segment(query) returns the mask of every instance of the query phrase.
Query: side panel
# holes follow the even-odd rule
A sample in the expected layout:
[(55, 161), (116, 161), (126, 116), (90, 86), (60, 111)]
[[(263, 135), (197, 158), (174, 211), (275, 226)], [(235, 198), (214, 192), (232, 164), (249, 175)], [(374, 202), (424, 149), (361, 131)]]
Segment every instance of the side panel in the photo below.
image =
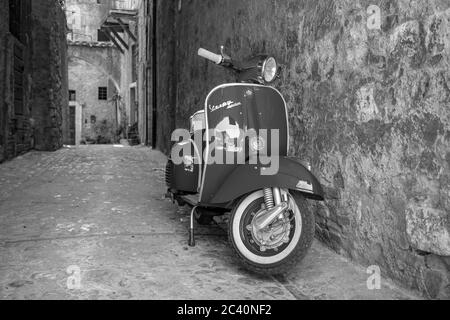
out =
[(277, 187), (300, 191), (308, 198), (316, 200), (324, 200), (324, 195), (323, 190), (317, 178), (300, 163), (295, 159), (283, 157), (280, 160), (280, 169), (278, 174), (273, 176), (264, 176), (260, 175), (261, 167), (253, 165), (244, 165), (237, 168), (224, 182), (213, 197), (211, 203), (214, 204), (226, 203), (235, 200), (244, 195), (250, 192), (262, 189), (266, 187)]
[(197, 194), (199, 189), (200, 181), (201, 165), (198, 159), (200, 159), (200, 155), (197, 147), (194, 142), (191, 140), (177, 144), (180, 145), (184, 144), (188, 145), (190, 150), (188, 154), (184, 154), (180, 155), (183, 160), (183, 164), (175, 164), (170, 160), (170, 167), (166, 171), (166, 177), (167, 183), (169, 188), (173, 189), (179, 192), (183, 192), (191, 194)]

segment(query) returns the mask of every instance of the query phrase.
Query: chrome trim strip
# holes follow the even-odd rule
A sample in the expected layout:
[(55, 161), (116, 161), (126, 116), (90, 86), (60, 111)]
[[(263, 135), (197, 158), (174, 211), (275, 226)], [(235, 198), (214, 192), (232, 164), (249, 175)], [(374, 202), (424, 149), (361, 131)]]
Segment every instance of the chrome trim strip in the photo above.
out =
[[(203, 163), (203, 158), (199, 151), (197, 146), (194, 140), (190, 139), (189, 141), (191, 142), (194, 147), (194, 150), (200, 162), (199, 164), (200, 166), (198, 176), (198, 184), (197, 193), (200, 189), (200, 186), (202, 181), (201, 180), (202, 175), (201, 172), (201, 167)], [(194, 161), (194, 167), (195, 165), (195, 159)]]

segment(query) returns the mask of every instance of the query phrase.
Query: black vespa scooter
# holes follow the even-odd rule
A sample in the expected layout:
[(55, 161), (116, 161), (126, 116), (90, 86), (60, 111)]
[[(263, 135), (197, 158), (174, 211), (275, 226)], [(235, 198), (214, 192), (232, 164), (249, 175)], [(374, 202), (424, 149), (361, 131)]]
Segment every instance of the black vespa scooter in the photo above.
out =
[[(207, 224), (212, 218), (230, 212), (229, 225), (229, 240), (246, 268), (258, 273), (269, 275), (285, 273), (305, 256), (313, 241), (315, 230), (314, 215), (306, 204), (306, 199), (324, 201), (323, 190), (308, 164), (301, 160), (288, 156), (289, 140), (289, 128), (286, 102), (279, 91), (268, 85), (278, 78), (281, 70), (272, 56), (260, 55), (243, 62), (233, 61), (221, 48), (221, 54), (215, 54), (204, 49), (199, 50), (198, 55), (237, 73), (239, 83), (221, 85), (212, 90), (207, 97), (204, 109), (191, 116), (191, 134), (175, 145), (166, 169), (166, 181), (169, 189), (168, 196), (182, 206), (187, 204), (192, 207), (189, 246), (195, 246), (194, 231), (194, 220), (201, 224)], [(228, 161), (216, 161), (224, 158)]]

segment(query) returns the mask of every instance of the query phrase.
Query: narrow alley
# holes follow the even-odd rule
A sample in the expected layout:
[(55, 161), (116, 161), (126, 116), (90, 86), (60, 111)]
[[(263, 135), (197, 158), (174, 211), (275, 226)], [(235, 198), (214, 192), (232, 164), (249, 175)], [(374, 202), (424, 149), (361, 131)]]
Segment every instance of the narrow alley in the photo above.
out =
[[(189, 212), (181, 210), (164, 198), (165, 188), (163, 168), (167, 159), (160, 153), (144, 147), (125, 147), (117, 146), (89, 146), (62, 149), (54, 153), (32, 152), (4, 164), (0, 168), (0, 299), (231, 299), (416, 299), (414, 295), (396, 287), (383, 279), (381, 290), (367, 290), (367, 271), (347, 261), (316, 241), (307, 258), (286, 279), (264, 278), (252, 275), (241, 268), (228, 243), (226, 233), (220, 226), (202, 227), (198, 232), (197, 248), (189, 248), (187, 244)], [(80, 281), (71, 287), (70, 277), (78, 275)]]
[(229, 300), (383, 300), (450, 300), (450, 0), (373, 0), (282, 0), (0, 0), (0, 300)]

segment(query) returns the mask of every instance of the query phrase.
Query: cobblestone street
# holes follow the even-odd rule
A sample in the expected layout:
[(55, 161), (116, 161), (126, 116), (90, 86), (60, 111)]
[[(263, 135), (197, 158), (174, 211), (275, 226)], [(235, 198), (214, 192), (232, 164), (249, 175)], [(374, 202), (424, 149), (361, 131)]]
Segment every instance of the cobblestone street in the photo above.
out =
[[(6, 299), (280, 299), (414, 299), (415, 296), (383, 280), (381, 290), (369, 291), (366, 285), (368, 276), (365, 269), (354, 265), (329, 250), (316, 241), (307, 259), (287, 278), (261, 278), (248, 273), (240, 267), (227, 241), (226, 232), (218, 226), (199, 229), (196, 248), (187, 247), (188, 227), (188, 210), (178, 208), (163, 197), (165, 192), (164, 175), (165, 157), (161, 154), (144, 147), (86, 146), (78, 148), (66, 148), (54, 153), (32, 152), (0, 166), (0, 298)], [(80, 270), (80, 288), (68, 289), (69, 271)]]

